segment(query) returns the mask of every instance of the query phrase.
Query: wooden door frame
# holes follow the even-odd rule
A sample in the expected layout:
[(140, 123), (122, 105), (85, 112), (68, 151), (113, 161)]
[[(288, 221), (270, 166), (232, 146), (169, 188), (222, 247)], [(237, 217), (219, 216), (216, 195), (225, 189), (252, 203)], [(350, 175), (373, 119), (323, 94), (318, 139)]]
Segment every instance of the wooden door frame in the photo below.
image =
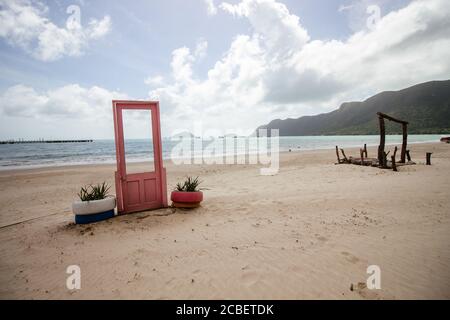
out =
[(160, 121), (159, 102), (157, 101), (142, 101), (120, 100), (112, 100), (113, 111), (114, 129), (115, 136), (116, 158), (117, 170), (115, 173), (115, 180), (117, 203), (118, 213), (123, 214), (131, 212), (126, 210), (124, 203), (124, 195), (122, 185), (123, 179), (127, 176), (126, 166), (122, 111), (125, 110), (151, 110), (152, 134), (154, 161), (154, 165), (155, 173), (159, 181), (159, 189), (160, 199), (158, 199), (161, 205), (160, 207), (168, 207), (167, 195), (166, 172), (163, 163)]

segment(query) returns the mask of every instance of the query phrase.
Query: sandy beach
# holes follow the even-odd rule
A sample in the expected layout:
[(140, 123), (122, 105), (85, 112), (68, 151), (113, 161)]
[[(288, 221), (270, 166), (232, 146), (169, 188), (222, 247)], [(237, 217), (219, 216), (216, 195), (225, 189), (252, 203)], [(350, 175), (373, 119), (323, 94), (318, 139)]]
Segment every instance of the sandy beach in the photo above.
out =
[[(125, 215), (90, 225), (74, 225), (71, 205), (81, 185), (106, 181), (113, 186), (115, 165), (96, 165), (0, 171), (0, 299), (307, 299), (450, 299), (450, 145), (441, 143), (410, 145), (411, 155), (417, 165), (400, 167), (399, 172), (352, 165), (335, 165), (335, 150), (304, 151), (281, 154), (279, 174), (272, 176), (261, 176), (256, 165), (175, 165), (166, 160), (169, 193), (175, 183), (187, 174), (201, 177), (206, 198), (199, 209), (188, 211), (170, 208)], [(66, 289), (66, 268), (70, 265), (79, 265), (81, 269), (81, 290)], [(379, 265), (381, 272), (381, 290), (371, 290), (365, 287), (368, 265)], [(433, 152), (432, 166), (425, 166), (425, 152)], [(144, 170), (145, 164), (135, 164), (137, 170)], [(357, 151), (348, 149), (345, 153), (356, 155)], [(369, 148), (369, 156), (375, 154), (375, 148)]]

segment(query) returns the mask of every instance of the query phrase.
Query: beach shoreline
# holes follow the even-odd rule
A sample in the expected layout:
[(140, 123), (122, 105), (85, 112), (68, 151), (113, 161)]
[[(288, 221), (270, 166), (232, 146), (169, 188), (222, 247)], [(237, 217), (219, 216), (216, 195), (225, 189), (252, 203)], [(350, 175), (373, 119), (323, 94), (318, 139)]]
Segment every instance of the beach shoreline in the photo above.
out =
[[(336, 165), (336, 153), (331, 149), (280, 153), (280, 171), (274, 176), (260, 176), (261, 165), (175, 165), (170, 161), (165, 161), (169, 193), (177, 181), (188, 175), (199, 176), (205, 186), (205, 200), (200, 208), (190, 211), (169, 208), (121, 216), (88, 226), (74, 225), (70, 205), (81, 185), (106, 181), (114, 188), (115, 164), (82, 165), (8, 170), (0, 170), (0, 299), (48, 298), (89, 299), (107, 298), (116, 299), (330, 299), (450, 299), (450, 214), (450, 146), (443, 143), (410, 144), (412, 160), (418, 165), (399, 167), (399, 172), (352, 165)], [(66, 289), (66, 267), (79, 264), (82, 274), (82, 290)], [(370, 290), (363, 285), (368, 277), (367, 268), (372, 264), (381, 268), (382, 290)], [(425, 152), (433, 152), (432, 166), (425, 166)], [(132, 163), (135, 170), (145, 170), (147, 163)], [(359, 154), (359, 149), (345, 148), (347, 156)], [(369, 147), (369, 156), (376, 155), (376, 147)]]
[[(55, 153), (52, 159), (52, 152), (61, 152), (56, 149), (45, 151), (49, 153), (43, 158), (39, 150), (29, 150), (26, 157), (26, 163), (21, 163), (24, 161), (23, 156), (17, 158), (12, 155), (16, 152), (24, 150), (0, 150), (0, 152), (5, 152), (6, 157), (0, 160), (0, 171), (21, 170), (48, 168), (55, 167), (65, 167), (91, 165), (110, 165), (116, 163), (115, 154), (114, 140), (94, 140), (94, 143), (85, 150), (83, 150), (84, 159), (69, 161), (59, 159)], [(360, 148), (366, 141), (368, 147), (374, 147), (379, 145), (379, 135), (364, 136), (316, 136), (294, 137), (279, 137), (279, 153), (305, 151), (328, 150), (334, 149), (336, 144), (341, 148), (349, 149)], [(206, 161), (211, 158), (215, 158), (231, 156), (248, 156), (249, 152), (233, 146), (232, 150), (222, 150), (222, 152), (214, 151), (218, 154), (212, 157), (207, 155), (199, 155), (197, 150), (186, 150), (188, 153), (193, 152), (193, 159), (198, 159), (202, 158)], [(140, 149), (145, 147), (147, 143), (145, 139), (131, 139), (130, 142), (140, 141), (139, 149), (139, 155), (136, 159), (132, 152), (127, 157), (127, 163), (143, 163), (148, 152), (148, 159), (152, 159), (153, 155), (149, 150), (145, 151)], [(439, 138), (446, 135), (409, 135), (409, 145), (428, 143), (434, 143), (439, 141)], [(170, 143), (163, 152), (163, 161), (172, 162), (186, 159), (181, 156), (172, 154), (167, 150), (174, 150), (176, 141), (167, 141)], [(101, 146), (103, 152), (99, 159), (91, 156), (87, 150), (91, 150), (96, 142), (107, 143), (106, 150), (104, 145)], [(386, 146), (398, 145), (401, 141), (401, 135), (387, 135)], [(65, 144), (60, 147), (67, 153), (64, 153), (66, 158), (71, 158), (71, 153), (65, 148), (78, 147), (78, 144)], [(314, 139), (315, 143), (310, 145), (308, 140), (297, 140), (300, 139), (310, 139)], [(248, 138), (246, 136), (244, 145), (249, 148)], [(333, 141), (321, 141), (322, 138), (331, 139), (338, 139)], [(212, 142), (206, 139), (202, 148)], [(345, 140), (351, 138), (357, 140), (350, 142)], [(256, 150), (252, 150), (251, 155), (259, 152)], [(43, 163), (39, 163), (34, 158), (40, 159)], [(264, 154), (267, 150), (259, 150)], [(57, 146), (53, 143), (52, 147)], [(5, 161), (9, 163), (6, 166)], [(99, 153), (95, 156), (99, 157)]]
[[(90, 162), (70, 163), (66, 164), (62, 163), (58, 163), (45, 165), (28, 165), (6, 166), (0, 167), (0, 172), (7, 171), (18, 172), (22, 170), (33, 170), (57, 168), (69, 168), (73, 167), (96, 166), (107, 166), (116, 165), (116, 160), (107, 160), (109, 161), (97, 162)], [(172, 163), (175, 161), (182, 161), (198, 159), (207, 159), (214, 159), (225, 158), (229, 155), (223, 154), (225, 155), (211, 157), (199, 156), (194, 156), (190, 159), (181, 157), (177, 158), (165, 158), (163, 159), (165, 163)], [(335, 147), (328, 147), (311, 149), (305, 149), (292, 147), (291, 151), (287, 150), (280, 150), (279, 154), (306, 152), (333, 150), (336, 148)], [(133, 159), (128, 163), (135, 165), (139, 165), (145, 163), (153, 163), (153, 160), (145, 161)], [(435, 141), (421, 141), (419, 142), (410, 142), (409, 145), (422, 144), (427, 144), (442, 143)], [(359, 150), (357, 144), (352, 146), (343, 146), (350, 151)], [(235, 153), (230, 156), (244, 156), (248, 157), (249, 153)], [(388, 147), (398, 145), (398, 143), (390, 142), (384, 144)], [(377, 146), (377, 144), (366, 144), (369, 149)]]

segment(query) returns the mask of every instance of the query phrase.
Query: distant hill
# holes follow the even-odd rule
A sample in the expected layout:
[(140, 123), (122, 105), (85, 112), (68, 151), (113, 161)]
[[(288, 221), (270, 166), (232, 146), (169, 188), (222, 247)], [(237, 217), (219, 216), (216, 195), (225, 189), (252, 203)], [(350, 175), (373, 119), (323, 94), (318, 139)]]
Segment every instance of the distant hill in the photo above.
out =
[[(362, 102), (351, 102), (343, 103), (338, 110), (327, 113), (311, 116), (304, 116), (296, 119), (274, 120), (269, 123), (258, 128), (279, 129), (281, 136), (322, 135), (348, 135), (379, 134), (376, 112), (381, 112), (409, 122), (408, 133), (413, 134), (437, 134), (450, 132), (450, 80), (445, 81), (433, 81), (420, 84), (398, 91), (386, 91), (373, 96)], [(386, 121), (386, 133), (393, 134), (401, 133), (401, 126)]]

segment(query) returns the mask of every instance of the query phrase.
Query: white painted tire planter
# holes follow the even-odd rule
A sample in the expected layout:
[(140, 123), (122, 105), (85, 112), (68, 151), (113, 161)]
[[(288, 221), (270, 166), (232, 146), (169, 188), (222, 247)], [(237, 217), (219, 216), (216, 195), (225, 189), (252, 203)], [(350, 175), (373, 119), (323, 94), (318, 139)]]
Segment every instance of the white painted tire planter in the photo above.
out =
[(75, 222), (78, 224), (82, 224), (100, 221), (110, 218), (114, 216), (114, 209), (116, 205), (116, 201), (115, 197), (109, 197), (100, 200), (88, 201), (77, 201), (73, 202), (72, 206), (72, 210), (75, 215)]
[(88, 201), (75, 201), (72, 205), (72, 210), (75, 215), (86, 215), (104, 212), (114, 209), (116, 205), (116, 201), (115, 197), (109, 197), (100, 200)]

